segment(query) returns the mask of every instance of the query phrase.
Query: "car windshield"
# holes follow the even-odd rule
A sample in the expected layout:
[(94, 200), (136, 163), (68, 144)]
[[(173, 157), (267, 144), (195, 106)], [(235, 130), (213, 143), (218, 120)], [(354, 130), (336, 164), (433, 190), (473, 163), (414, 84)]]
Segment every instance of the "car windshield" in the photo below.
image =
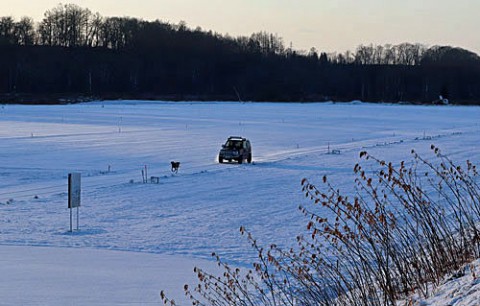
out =
[(230, 148), (241, 148), (242, 146), (242, 142), (240, 141), (234, 141), (228, 140), (225, 145), (225, 147)]

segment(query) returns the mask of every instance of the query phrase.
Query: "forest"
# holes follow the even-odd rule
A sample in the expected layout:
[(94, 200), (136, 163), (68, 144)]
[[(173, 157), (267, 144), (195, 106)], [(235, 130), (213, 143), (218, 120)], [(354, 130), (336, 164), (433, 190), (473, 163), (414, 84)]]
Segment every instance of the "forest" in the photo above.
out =
[(44, 18), (38, 22), (27, 16), (17, 20), (10, 16), (0, 17), (0, 103), (58, 103), (100, 99), (121, 99), (196, 100), (309, 102), (314, 101), (350, 101), (422, 103), (437, 103), (443, 97), (453, 104), (478, 104), (480, 100), (480, 57), (473, 52), (453, 46), (427, 46), (417, 43), (405, 43), (394, 45), (360, 45), (353, 51), (326, 53), (313, 48), (307, 51), (295, 50), (291, 44), (287, 46), (279, 35), (260, 31), (249, 36), (234, 37), (188, 26), (183, 22), (172, 24), (158, 20), (150, 21), (126, 17), (105, 17), (74, 4), (60, 4), (44, 13)]

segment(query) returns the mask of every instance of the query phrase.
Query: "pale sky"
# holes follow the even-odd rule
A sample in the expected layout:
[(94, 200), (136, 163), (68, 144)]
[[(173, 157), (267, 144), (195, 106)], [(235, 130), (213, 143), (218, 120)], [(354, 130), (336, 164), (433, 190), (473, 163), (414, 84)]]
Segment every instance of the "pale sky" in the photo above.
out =
[(60, 3), (73, 3), (105, 16), (125, 16), (151, 20), (157, 19), (174, 23), (184, 20), (191, 29), (199, 25), (203, 29), (236, 36), (243, 35), (247, 36), (262, 30), (282, 36), (287, 47), (291, 42), (296, 50), (308, 50), (313, 47), (326, 52), (353, 50), (360, 44), (396, 44), (404, 42), (421, 43), (428, 45), (448, 45), (465, 48), (480, 54), (480, 0), (207, 0), (72, 0), (68, 1), (48, 0), (1, 0), (0, 9), (0, 16), (12, 16), (17, 19), (23, 16), (30, 16), (36, 21), (41, 21), (44, 12)]

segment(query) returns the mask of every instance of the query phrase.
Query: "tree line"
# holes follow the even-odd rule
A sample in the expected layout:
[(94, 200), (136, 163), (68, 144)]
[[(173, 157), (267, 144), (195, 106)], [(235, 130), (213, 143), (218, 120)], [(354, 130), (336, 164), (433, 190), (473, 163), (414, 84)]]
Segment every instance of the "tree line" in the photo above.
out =
[(286, 45), (280, 36), (262, 31), (248, 36), (234, 37), (196, 28), (190, 28), (183, 22), (172, 24), (158, 20), (150, 21), (127, 17), (105, 17), (74, 4), (64, 4), (46, 11), (42, 20), (36, 24), (32, 18), (24, 17), (17, 21), (12, 17), (0, 17), (0, 93), (5, 101), (24, 102), (45, 100), (56, 102), (55, 97), (134, 98), (145, 99), (202, 100), (301, 101), (345, 101), (352, 100), (397, 102), (401, 101), (429, 103), (442, 96), (455, 103), (477, 103), (480, 99), (480, 57), (473, 52), (449, 46), (426, 47), (420, 44), (403, 43), (396, 45), (360, 45), (354, 52), (333, 53), (319, 52), (315, 47), (307, 51), (299, 51)]

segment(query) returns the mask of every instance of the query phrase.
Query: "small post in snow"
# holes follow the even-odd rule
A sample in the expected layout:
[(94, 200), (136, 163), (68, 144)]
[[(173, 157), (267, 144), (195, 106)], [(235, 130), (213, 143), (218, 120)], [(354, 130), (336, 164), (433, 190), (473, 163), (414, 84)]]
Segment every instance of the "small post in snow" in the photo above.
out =
[(79, 231), (79, 210), (81, 199), (81, 173), (70, 173), (68, 176), (68, 207), (70, 210), (70, 232), (73, 232), (73, 211), (72, 213), (73, 208), (77, 208), (77, 226), (76, 230)]
[(141, 170), (142, 174), (142, 182), (145, 183), (143, 184), (148, 183), (148, 176), (147, 169), (147, 165), (144, 165), (144, 168)]

